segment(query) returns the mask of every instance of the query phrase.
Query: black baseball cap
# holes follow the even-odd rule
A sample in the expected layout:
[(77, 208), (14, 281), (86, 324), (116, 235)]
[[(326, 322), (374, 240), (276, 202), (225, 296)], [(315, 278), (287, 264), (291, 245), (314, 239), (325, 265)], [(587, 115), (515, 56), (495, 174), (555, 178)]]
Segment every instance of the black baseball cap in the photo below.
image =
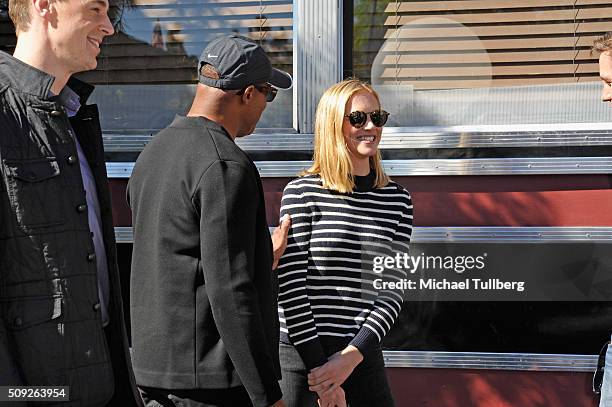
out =
[(273, 68), (268, 57), (260, 45), (244, 37), (232, 35), (217, 38), (210, 42), (204, 50), (199, 60), (198, 67), (199, 82), (205, 85), (225, 90), (237, 90), (253, 84), (268, 83), (277, 88), (286, 89), (292, 87), (292, 79), (290, 75), (283, 71)]

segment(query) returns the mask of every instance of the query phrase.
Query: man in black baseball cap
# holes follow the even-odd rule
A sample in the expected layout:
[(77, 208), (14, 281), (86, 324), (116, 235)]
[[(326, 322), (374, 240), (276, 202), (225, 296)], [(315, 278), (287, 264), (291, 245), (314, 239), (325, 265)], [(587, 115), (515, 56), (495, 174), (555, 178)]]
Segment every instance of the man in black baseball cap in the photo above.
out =
[(150, 405), (285, 407), (279, 385), (280, 369), (278, 350), (277, 283), (276, 274), (272, 271), (285, 248), (290, 219), (283, 221), (270, 240), (261, 180), (253, 161), (234, 143), (235, 138), (245, 136), (252, 132), (268, 102), (273, 101), (278, 88), (288, 89), (292, 83), (290, 75), (273, 68), (261, 46), (242, 37), (230, 36), (213, 40), (203, 52), (198, 67), (199, 81), (192, 107), (186, 116), (177, 116), (171, 125), (157, 134), (145, 148), (136, 162), (128, 187), (128, 198), (133, 213), (134, 239), (131, 281), (131, 315), (134, 372), (145, 402)]
[(261, 47), (255, 43), (243, 37), (237, 36), (220, 37), (210, 42), (201, 55), (199, 62), (199, 82), (205, 85), (225, 90), (235, 90), (242, 89), (249, 85), (267, 83), (277, 88), (286, 89), (290, 88), (292, 84), (291, 76), (285, 72), (272, 67), (269, 59)]

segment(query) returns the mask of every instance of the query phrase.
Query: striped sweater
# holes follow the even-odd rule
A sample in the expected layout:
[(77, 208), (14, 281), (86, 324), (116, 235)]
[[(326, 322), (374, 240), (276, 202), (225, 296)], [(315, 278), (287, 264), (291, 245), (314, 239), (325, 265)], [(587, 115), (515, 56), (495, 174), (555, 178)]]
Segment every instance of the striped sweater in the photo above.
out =
[(345, 194), (323, 188), (319, 175), (308, 175), (291, 181), (284, 190), (280, 215), (290, 214), (292, 219), (287, 248), (278, 266), (279, 288), (279, 316), (281, 328), (281, 342), (293, 344), (309, 370), (328, 361), (321, 341), (326, 338), (345, 339), (347, 344), (355, 345), (362, 354), (374, 345), (379, 343), (390, 329), (401, 310), (404, 290), (375, 289), (374, 279), (386, 282), (399, 281), (407, 276), (404, 270), (398, 269), (385, 269), (381, 274), (373, 272), (373, 258), (407, 252), (412, 230), (412, 204), (409, 192), (394, 182), (381, 189), (372, 189), (373, 175), (356, 178), (356, 187), (353, 193)]

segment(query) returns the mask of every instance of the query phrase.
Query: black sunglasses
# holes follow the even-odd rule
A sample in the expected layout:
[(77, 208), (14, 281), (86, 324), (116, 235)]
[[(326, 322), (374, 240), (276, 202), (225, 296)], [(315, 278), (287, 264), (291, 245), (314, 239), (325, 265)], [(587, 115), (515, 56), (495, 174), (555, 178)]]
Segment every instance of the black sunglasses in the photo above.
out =
[[(278, 90), (269, 84), (252, 84), (253, 87), (265, 95), (267, 103), (268, 102), (272, 102), (275, 98), (277, 94)], [(238, 95), (242, 95), (245, 91), (247, 87), (251, 85), (247, 85), (242, 89), (238, 92), (236, 94)]]
[(367, 122), (368, 114), (373, 124), (377, 127), (383, 127), (387, 121), (389, 116), (388, 112), (384, 110), (376, 110), (371, 112), (355, 111), (348, 114), (344, 116), (349, 118), (349, 123), (356, 128), (360, 128), (364, 126)]

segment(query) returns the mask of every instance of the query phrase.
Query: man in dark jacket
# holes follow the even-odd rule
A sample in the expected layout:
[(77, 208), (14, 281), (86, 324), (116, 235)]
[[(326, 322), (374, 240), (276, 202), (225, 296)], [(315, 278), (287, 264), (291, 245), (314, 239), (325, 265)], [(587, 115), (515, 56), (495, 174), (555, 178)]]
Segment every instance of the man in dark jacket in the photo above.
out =
[[(277, 280), (273, 270), (273, 249), (267, 224), (261, 180), (253, 162), (234, 142), (235, 138), (248, 135), (253, 131), (267, 103), (274, 99), (276, 88), (290, 88), (291, 76), (272, 68), (268, 58), (260, 46), (241, 37), (230, 36), (212, 41), (203, 52), (199, 64), (199, 80), (193, 105), (186, 117), (177, 116), (171, 125), (155, 136), (138, 158), (128, 186), (128, 197), (133, 213), (134, 243), (131, 280), (131, 317), (135, 374), (145, 400), (153, 405), (257, 407), (284, 406), (278, 381), (280, 374), (278, 353)], [(279, 243), (286, 239), (290, 221), (281, 224)], [(280, 258), (283, 248), (274, 252)]]
[(122, 308), (110, 203), (97, 107), (85, 103), (93, 88), (70, 77), (73, 73), (95, 69), (102, 39), (114, 31), (107, 15), (108, 1), (71, 0), (59, 1), (37, 0), (11, 0), (9, 11), (15, 25), (18, 38), (14, 55), (0, 54), (0, 385), (49, 386), (69, 386), (67, 391), (55, 401), (62, 406), (142, 406), (132, 371)]

